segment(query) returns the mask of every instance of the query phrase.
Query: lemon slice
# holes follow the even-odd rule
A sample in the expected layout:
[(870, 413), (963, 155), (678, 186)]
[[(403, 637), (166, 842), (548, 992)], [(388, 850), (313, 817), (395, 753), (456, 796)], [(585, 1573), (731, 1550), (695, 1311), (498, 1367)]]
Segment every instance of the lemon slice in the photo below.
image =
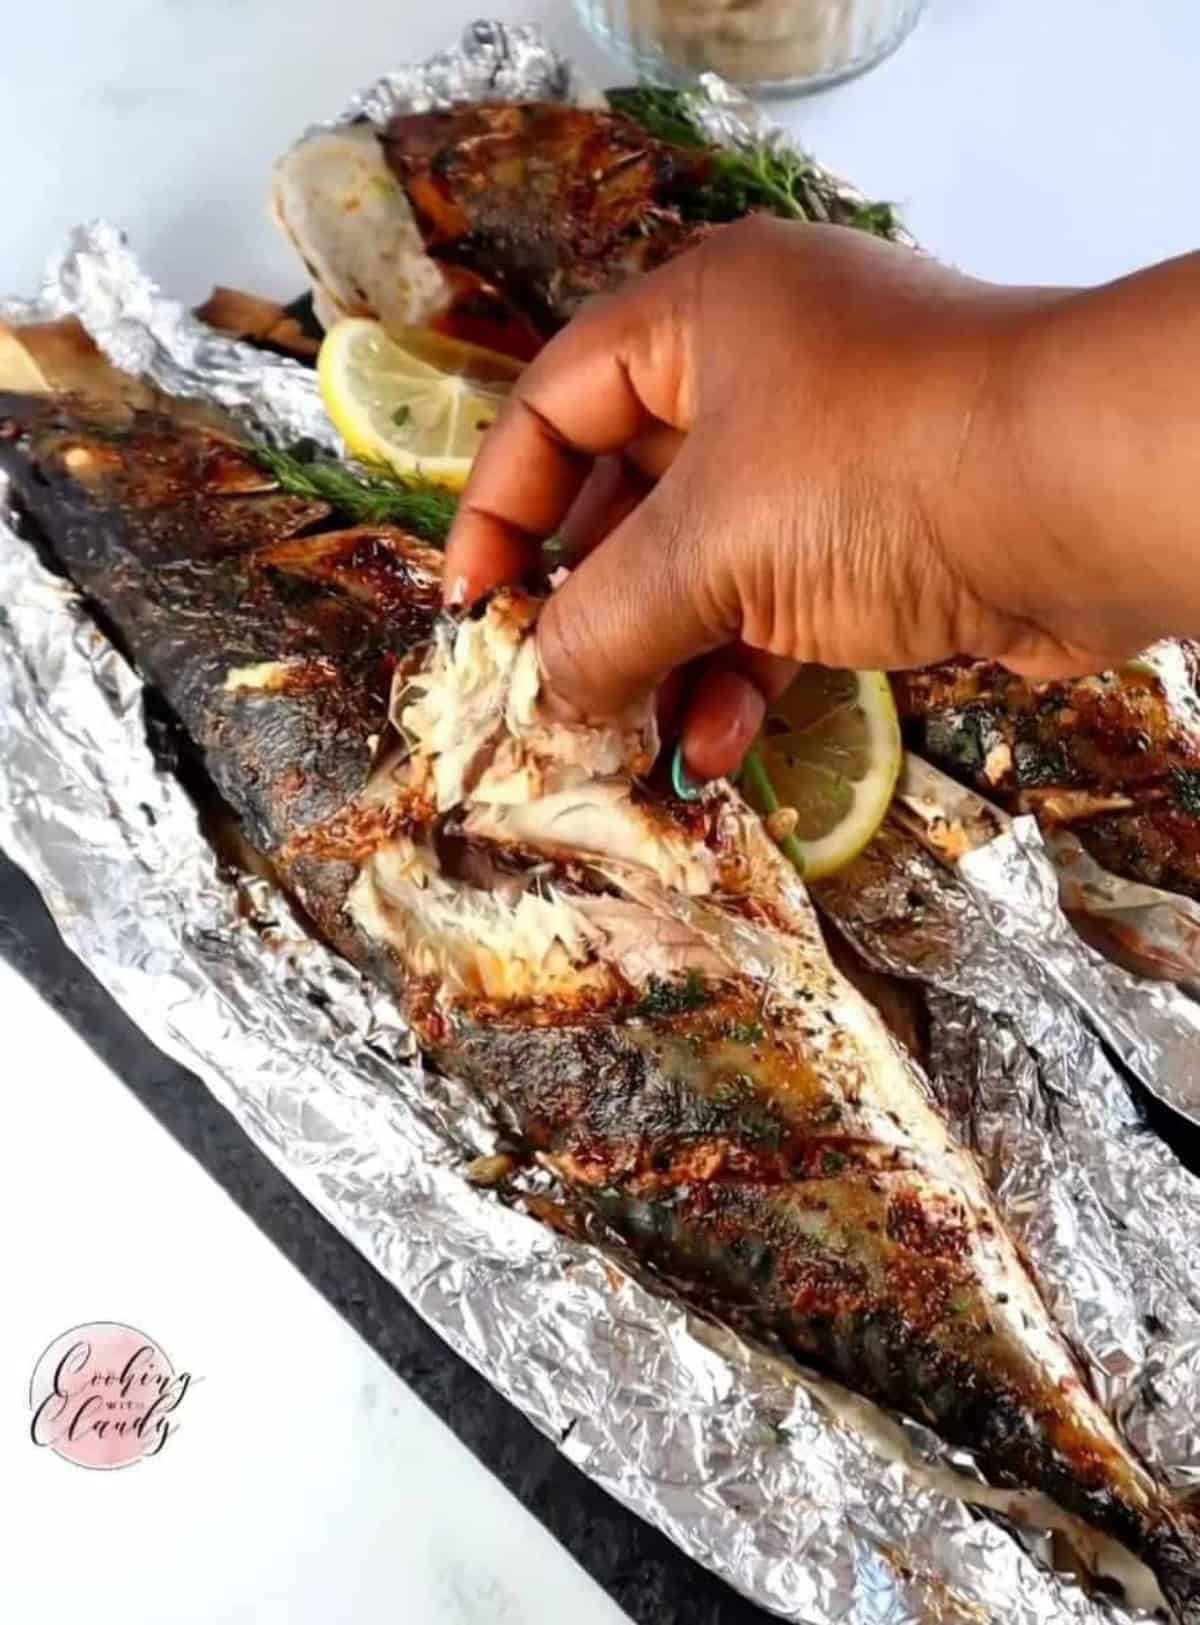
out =
[(496, 417), (521, 365), (498, 353), (420, 329), (392, 335), (372, 319), (349, 318), (336, 323), (325, 336), (316, 366), (325, 407), (352, 454), (365, 462), (384, 462), (398, 473), (461, 490), (484, 433)]
[(855, 858), (880, 827), (893, 795), (903, 757), (898, 718), (887, 677), (881, 672), (840, 670), (809, 664), (800, 669), (791, 687), (772, 710), (742, 779), (749, 799), (767, 818), (771, 832), (809, 880), (829, 875)]

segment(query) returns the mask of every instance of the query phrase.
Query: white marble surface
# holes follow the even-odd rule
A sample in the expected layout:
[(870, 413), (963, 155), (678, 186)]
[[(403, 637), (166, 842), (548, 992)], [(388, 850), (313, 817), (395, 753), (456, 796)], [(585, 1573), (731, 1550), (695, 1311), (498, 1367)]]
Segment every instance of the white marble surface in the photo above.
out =
[[(6, 1507), (6, 1558), (0, 1566), (0, 1618), (54, 1625), (79, 1617), (125, 1625), (329, 1625), (614, 1622), (618, 1611), (557, 1546), (422, 1407), (36, 997), (0, 966), (9, 1111), (0, 1145), (0, 1219), (7, 1269), (0, 1375), (0, 1495)], [(300, 289), (298, 270), (263, 218), (270, 161), (312, 119), (331, 111), (388, 62), (427, 54), (480, 12), (541, 19), (603, 77), (603, 58), (581, 39), (566, 0), (134, 0), (1, 0), (5, 42), (0, 124), (6, 209), (0, 248), (0, 290), (28, 291), (70, 223), (101, 213), (121, 224), (166, 287), (193, 300), (218, 280), (287, 298)], [(935, 0), (915, 37), (879, 72), (819, 98), (777, 108), (811, 148), (874, 194), (897, 200), (929, 248), (984, 276), (1029, 281), (1093, 282), (1194, 245), (1194, 156), (1200, 145), (1200, 10), (1193, 0)], [(95, 1315), (140, 1323), (200, 1380), (162, 1457), (114, 1475), (85, 1474), (28, 1443), (23, 1395), (41, 1346), (67, 1326)]]
[[(23, 1625), (469, 1625), (619, 1625), (625, 1617), (553, 1539), (379, 1360), (61, 1021), (0, 961), (7, 1103), (0, 1152), (0, 1215), (5, 1281), (0, 1360), (0, 1504), (5, 1508), (0, 1619)], [(33, 1367), (44, 1346), (71, 1326), (93, 1319), (127, 1321), (152, 1338), (192, 1381), (161, 1454), (109, 1474), (84, 1470), (30, 1443), (27, 1395)]]
[[(481, 13), (538, 19), (603, 76), (605, 59), (583, 40), (566, 0), (331, 0), (3, 0), (6, 69), (0, 107), (0, 152), (4, 152), (5, 230), (0, 239), (0, 290), (28, 290), (69, 224), (102, 212), (124, 225), (162, 281), (184, 297), (199, 297), (217, 279), (288, 297), (300, 287), (295, 265), (264, 219), (265, 180), (273, 158), (311, 120), (334, 110), (385, 63), (420, 57), (454, 37), (464, 22)], [(778, 107), (811, 148), (873, 193), (898, 200), (927, 246), (983, 276), (1030, 281), (1095, 281), (1194, 245), (1194, 156), (1200, 144), (1200, 103), (1194, 88), (1200, 53), (1200, 9), (1193, 0), (935, 0), (905, 48), (875, 73), (819, 97)]]

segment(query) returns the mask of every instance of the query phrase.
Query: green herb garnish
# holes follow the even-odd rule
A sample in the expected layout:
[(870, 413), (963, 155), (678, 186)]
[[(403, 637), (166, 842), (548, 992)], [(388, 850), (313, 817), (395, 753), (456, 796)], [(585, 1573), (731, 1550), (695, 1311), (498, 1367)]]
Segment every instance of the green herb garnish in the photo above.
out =
[(726, 222), (762, 208), (782, 218), (840, 224), (888, 238), (895, 234), (898, 222), (892, 205), (885, 203), (860, 204), (849, 198), (808, 157), (789, 148), (750, 142), (731, 148), (715, 146), (697, 113), (697, 98), (687, 91), (648, 86), (608, 91), (609, 106), (628, 117), (658, 139), (678, 147), (708, 149), (711, 159), (702, 177), (679, 197), (680, 210), (689, 218)]
[(766, 1111), (750, 1107), (738, 1112), (734, 1133), (765, 1151), (778, 1151), (782, 1146), (785, 1135), (785, 1125)]
[(720, 1078), (712, 1090), (712, 1100), (720, 1106), (734, 1106), (752, 1098), (754, 1094), (754, 1081), (743, 1073)]
[(1178, 809), (1189, 816), (1200, 818), (1200, 771), (1194, 769), (1172, 768), (1170, 775), (1171, 798)]
[(457, 495), (441, 486), (400, 476), (382, 465), (359, 465), (297, 450), (280, 451), (262, 444), (251, 448), (251, 455), (274, 477), (282, 489), (292, 495), (326, 502), (350, 522), (364, 524), (396, 524), (433, 545), (444, 545), (457, 505)]
[(838, 1174), (845, 1168), (847, 1159), (843, 1154), (833, 1151), (825, 1151), (822, 1158), (822, 1170), (824, 1174), (832, 1176)]
[(760, 1022), (734, 1024), (727, 1031), (726, 1036), (731, 1042), (749, 1045), (760, 1042), (765, 1038), (765, 1030)]
[(689, 971), (683, 980), (673, 982), (651, 977), (641, 998), (634, 1007), (634, 1014), (652, 1018), (668, 1017), (700, 1008), (711, 1001), (711, 996), (697, 972)]
[(411, 415), (411, 407), (406, 403), (396, 408), (392, 415), (392, 423), (397, 427), (402, 427), (409, 419)]
[[(343, 461), (304, 450), (280, 450), (260, 444), (249, 447), (251, 456), (290, 494), (327, 503), (340, 515), (355, 524), (396, 524), (434, 546), (444, 546), (457, 508), (457, 494), (442, 486), (396, 473), (385, 465)], [(543, 545), (543, 558), (550, 569), (563, 561), (564, 545), (561, 538), (553, 535)], [(408, 411), (408, 406), (398, 408), (398, 413)]]
[(880, 201), (861, 205), (845, 223), (852, 228), (864, 231), (877, 236), (890, 239), (896, 235), (899, 225), (894, 205), (887, 202)]

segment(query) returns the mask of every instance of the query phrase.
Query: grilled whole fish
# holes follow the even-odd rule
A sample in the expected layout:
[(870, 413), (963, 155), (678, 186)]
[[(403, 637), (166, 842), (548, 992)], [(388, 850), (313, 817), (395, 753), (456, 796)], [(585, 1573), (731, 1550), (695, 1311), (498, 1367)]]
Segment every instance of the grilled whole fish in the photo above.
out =
[(1035, 1488), (1142, 1558), (1183, 1620), (1200, 1621), (1200, 1532), (1134, 1458), (1088, 1390), (998, 1215), (974, 1158), (953, 1143), (919, 1071), (829, 959), (804, 890), (751, 813), (725, 788), (685, 805), (654, 785), (654, 720), (640, 709), (598, 728), (569, 727), (543, 716), (531, 637), (537, 599), (509, 591), (454, 624), (436, 616), (438, 561), (403, 532), (341, 529), (320, 506), (284, 499), (232, 440), (159, 410), (0, 394), (0, 462), (45, 543), (180, 719), (252, 841), (330, 941), (393, 989), (431, 1057), (476, 1083), (519, 1139), (557, 1175), (579, 1209), (695, 1302), (972, 1450), (995, 1483)]

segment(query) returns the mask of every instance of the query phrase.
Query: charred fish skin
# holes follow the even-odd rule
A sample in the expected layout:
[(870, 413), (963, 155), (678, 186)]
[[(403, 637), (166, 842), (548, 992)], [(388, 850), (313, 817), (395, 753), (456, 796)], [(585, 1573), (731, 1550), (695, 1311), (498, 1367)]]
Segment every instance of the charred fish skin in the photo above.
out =
[(672, 258), (703, 239), (706, 227), (684, 220), (676, 204), (682, 191), (695, 187), (710, 161), (704, 152), (673, 148), (651, 137), (626, 116), (551, 103), (487, 104), (395, 117), (380, 137), (389, 166), (404, 188), (432, 257), (477, 272), (504, 292), (546, 332), (562, 324), (589, 295), (608, 290)]
[(258, 847), (270, 853), (299, 830), (329, 819), (364, 785), (385, 719), (396, 659), (428, 636), (438, 595), (436, 561), (422, 545), (387, 529), (308, 536), (310, 528), (327, 520), (325, 506), (284, 495), (236, 443), (156, 412), (132, 412), (123, 423), (77, 404), (0, 394), (0, 466), (9, 474), (24, 508), (47, 537), (57, 560), (103, 615), (141, 672), (161, 692), (201, 751), (208, 771)]
[(891, 677), (909, 744), (939, 767), (1015, 812), (1032, 812), (1046, 828), (1069, 828), (1096, 860), (1117, 875), (1200, 899), (1200, 645), (1183, 639), (1118, 672), (1055, 682), (1031, 682), (984, 661), (958, 661)]
[(1185, 1619), (1200, 1595), (1194, 1535), (1125, 1450), (1061, 1348), (1040, 1347), (1046, 1315), (1036, 1298), (1017, 1306), (1010, 1275), (1020, 1266), (1005, 1248), (995, 1215), (966, 1199), (954, 1171), (856, 1134), (852, 1109), (834, 1093), (818, 1090), (801, 1106), (780, 1096), (773, 1078), (795, 1064), (789, 1048), (736, 999), (699, 1012), (618, 1024), (514, 1025), (465, 1022), (439, 1058), (504, 1109), (511, 1129), (558, 1175), (582, 1207), (694, 1306), (765, 1340), (869, 1398), (914, 1417), (974, 1453), (990, 1480), (1005, 1487), (1039, 1487), (1065, 1509), (1126, 1545), (1155, 1569)]

